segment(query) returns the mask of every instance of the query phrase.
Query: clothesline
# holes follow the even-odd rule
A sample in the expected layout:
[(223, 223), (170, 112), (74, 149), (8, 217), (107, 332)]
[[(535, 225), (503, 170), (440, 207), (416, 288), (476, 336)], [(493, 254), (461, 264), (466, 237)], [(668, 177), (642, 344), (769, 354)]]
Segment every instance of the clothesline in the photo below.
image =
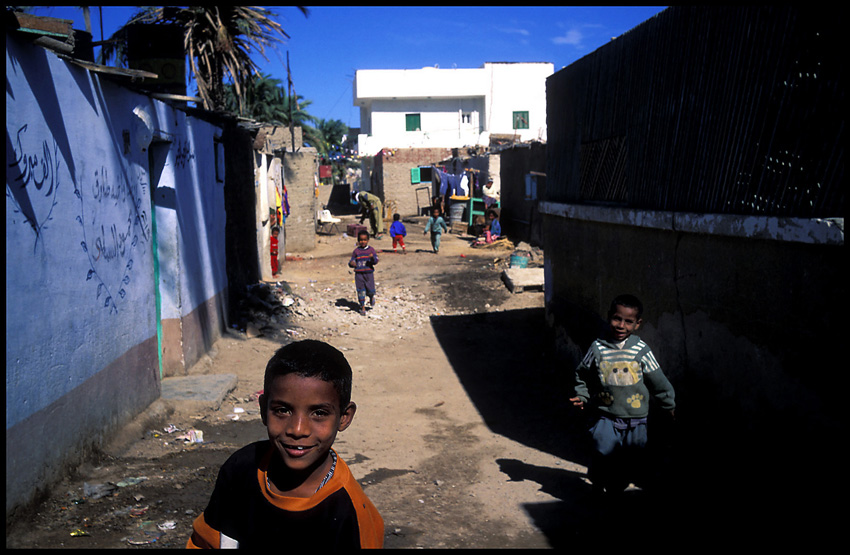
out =
[(465, 197), (470, 197), (473, 189), (477, 190), (480, 186), (478, 182), (478, 178), (475, 174), (481, 171), (467, 167), (461, 174), (452, 174), (438, 169), (432, 166), (436, 171), (436, 173), (440, 180), (440, 195), (442, 196), (448, 193), (452, 196)]
[[(479, 173), (482, 171), (481, 170), (473, 168), (465, 168), (461, 171), (466, 172), (470, 172)], [(443, 171), (443, 166), (439, 166), (433, 165), (431, 167), (438, 170)], [(444, 172), (447, 173), (449, 172)]]

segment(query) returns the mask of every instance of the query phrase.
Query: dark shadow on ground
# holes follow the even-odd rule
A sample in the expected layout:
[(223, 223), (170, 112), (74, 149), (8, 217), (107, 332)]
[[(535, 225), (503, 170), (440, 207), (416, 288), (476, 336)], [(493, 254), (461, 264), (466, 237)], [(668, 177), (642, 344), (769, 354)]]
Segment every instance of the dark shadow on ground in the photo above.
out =
[[(545, 534), (552, 549), (587, 547), (613, 547), (612, 542), (630, 540), (634, 543), (636, 531), (646, 524), (640, 522), (648, 508), (649, 496), (641, 491), (624, 492), (616, 501), (593, 496), (590, 485), (582, 480), (583, 475), (564, 469), (536, 466), (514, 459), (498, 459), (499, 468), (508, 476), (508, 481), (527, 481), (539, 483), (540, 491), (555, 497), (556, 501), (523, 504), (523, 508), (540, 531)], [(669, 539), (669, 529), (662, 533)]]
[(348, 299), (342, 298), (336, 299), (335, 306), (338, 307), (346, 307), (352, 311), (359, 312), (360, 308), (358, 302)]
[(572, 386), (572, 373), (555, 355), (552, 335), (545, 322), (543, 308), (450, 316), (432, 317), (431, 322), (437, 338), (470, 398), (491, 430), (530, 447), (585, 465), (584, 450), (580, 445), (586, 420), (581, 412), (573, 410), (568, 401)]
[[(595, 494), (583, 475), (570, 470), (532, 465), (515, 459), (498, 459), (499, 468), (507, 475), (509, 481), (529, 481), (539, 483), (540, 491), (553, 496), (557, 500), (523, 504), (522, 508), (546, 537), (552, 548), (597, 548), (604, 545), (607, 551), (620, 547), (631, 550), (636, 543), (643, 543), (656, 534), (671, 548), (693, 546), (696, 538), (711, 536), (705, 540), (727, 537), (740, 540), (740, 534), (755, 518), (740, 520), (729, 517), (732, 513), (725, 509), (693, 502), (688, 496), (678, 496), (666, 489), (630, 489), (615, 496)], [(722, 528), (716, 528), (718, 523), (723, 524)]]
[[(832, 518), (820, 498), (836, 495), (832, 459), (781, 436), (784, 429), (765, 426), (759, 435), (732, 434), (736, 424), (723, 408), (684, 396), (675, 421), (650, 412), (650, 443), (644, 453), (644, 466), (633, 482), (641, 488), (613, 499), (596, 500), (582, 476), (566, 470), (536, 467), (522, 461), (502, 459), (497, 462), (510, 480), (529, 480), (541, 483), (541, 489), (560, 501), (529, 504), (523, 508), (554, 547), (568, 547), (571, 541), (585, 544), (595, 536), (606, 541), (624, 540), (651, 521), (674, 547), (693, 547), (694, 541), (721, 542), (760, 539), (773, 545), (795, 543), (805, 531), (824, 527)], [(532, 448), (584, 466), (589, 463), (588, 414), (570, 406), (573, 368), (557, 356), (551, 331), (546, 325), (543, 308), (464, 315), (432, 317), (431, 321), (435, 334), (466, 392), (490, 430)]]

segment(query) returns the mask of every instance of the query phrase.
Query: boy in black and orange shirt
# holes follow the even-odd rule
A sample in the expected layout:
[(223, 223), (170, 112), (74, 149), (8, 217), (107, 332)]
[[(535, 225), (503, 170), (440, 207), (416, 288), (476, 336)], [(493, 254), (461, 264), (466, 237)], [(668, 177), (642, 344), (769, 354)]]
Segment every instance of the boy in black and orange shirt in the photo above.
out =
[(234, 453), (222, 466), (211, 498), (204, 512), (195, 520), (193, 533), (186, 546), (190, 548), (220, 548), (317, 549), (381, 548), (383, 544), (383, 520), (352, 475), (348, 467), (332, 448), (337, 433), (345, 430), (351, 423), (357, 406), (350, 401), (352, 377), (351, 369), (342, 352), (321, 341), (307, 340), (287, 345), (278, 350), (267, 365), (260, 404), (262, 418), (270, 439), (253, 443)]

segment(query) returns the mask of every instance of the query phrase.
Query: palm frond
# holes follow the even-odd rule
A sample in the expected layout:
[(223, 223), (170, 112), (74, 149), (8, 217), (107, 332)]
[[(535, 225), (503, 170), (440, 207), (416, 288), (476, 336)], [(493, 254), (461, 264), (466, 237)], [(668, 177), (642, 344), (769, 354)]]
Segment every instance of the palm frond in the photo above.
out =
[[(241, 111), (247, 83), (260, 71), (251, 54), (258, 53), (267, 60), (266, 48), (272, 47), (290, 37), (274, 18), (275, 14), (267, 8), (255, 6), (190, 6), (181, 8), (169, 7), (144, 7), (132, 16), (128, 23), (113, 35), (115, 46), (102, 49), (102, 59), (121, 56), (121, 44), (126, 44), (126, 27), (136, 23), (159, 24), (177, 24), (184, 28), (184, 49), (189, 60), (189, 67), (198, 87), (198, 93), (206, 110), (224, 110), (224, 88), (227, 81), (232, 84)], [(306, 8), (298, 7), (305, 17), (310, 14)]]

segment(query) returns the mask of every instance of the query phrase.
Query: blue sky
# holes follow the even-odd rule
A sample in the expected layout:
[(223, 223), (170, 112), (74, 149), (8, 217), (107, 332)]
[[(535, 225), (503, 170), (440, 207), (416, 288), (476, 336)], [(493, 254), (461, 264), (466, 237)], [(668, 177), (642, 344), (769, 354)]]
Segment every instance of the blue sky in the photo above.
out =
[[(359, 127), (359, 109), (353, 106), (352, 83), (356, 69), (415, 69), (437, 65), (441, 68), (476, 68), (487, 62), (551, 62), (559, 70), (662, 11), (665, 7), (611, 6), (574, 7), (469, 7), (447, 6), (391, 7), (307, 6), (311, 13), (306, 18), (297, 8), (289, 6), (271, 6), (290, 38), (274, 51), (267, 51), (268, 62), (257, 56), (261, 71), (286, 83), (286, 60), (288, 51), (295, 92), (311, 102), (306, 111), (319, 118), (341, 120), (351, 127)], [(130, 17), (135, 7), (103, 6), (103, 33), (107, 37)], [(74, 29), (86, 29), (80, 8), (62, 6), (38, 8), (34, 14), (74, 20)], [(100, 40), (100, 21), (98, 7), (92, 7), (93, 40)]]

